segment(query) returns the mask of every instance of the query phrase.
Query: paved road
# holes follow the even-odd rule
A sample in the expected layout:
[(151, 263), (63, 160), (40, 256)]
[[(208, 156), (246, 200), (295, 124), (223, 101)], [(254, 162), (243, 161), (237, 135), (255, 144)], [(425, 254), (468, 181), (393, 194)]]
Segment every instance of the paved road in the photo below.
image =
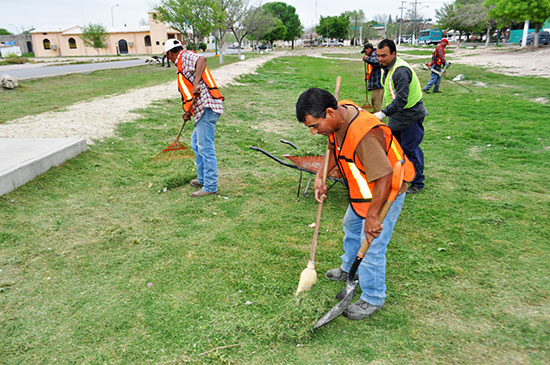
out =
[[(141, 55), (139, 59), (114, 61), (110, 62), (102, 62), (82, 64), (62, 65), (32, 64), (5, 66), (0, 66), (0, 74), (8, 74), (20, 80), (24, 80), (41, 78), (76, 73), (87, 73), (99, 70), (106, 69), (126, 68), (129, 67), (145, 65), (145, 59), (148, 58)], [(230, 54), (237, 53), (237, 50), (225, 50), (223, 54)], [(214, 56), (213, 52), (200, 54), (206, 57)], [(244, 53), (248, 51), (241, 51)]]

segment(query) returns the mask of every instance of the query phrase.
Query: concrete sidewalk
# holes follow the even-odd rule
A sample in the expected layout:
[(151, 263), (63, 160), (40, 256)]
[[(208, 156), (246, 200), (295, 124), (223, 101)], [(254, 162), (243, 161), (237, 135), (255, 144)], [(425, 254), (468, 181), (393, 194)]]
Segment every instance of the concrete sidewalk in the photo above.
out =
[(85, 138), (51, 138), (29, 139), (20, 139), (0, 138), (0, 195), (3, 195), (32, 180), (37, 176), (75, 156), (88, 149)]

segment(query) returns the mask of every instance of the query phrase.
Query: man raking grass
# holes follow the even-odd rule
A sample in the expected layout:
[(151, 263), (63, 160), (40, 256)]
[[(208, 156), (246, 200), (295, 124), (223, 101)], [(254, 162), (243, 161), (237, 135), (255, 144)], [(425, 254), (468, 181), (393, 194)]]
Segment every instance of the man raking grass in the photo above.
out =
[[(344, 313), (348, 318), (356, 320), (366, 317), (383, 307), (386, 294), (385, 274), (386, 262), (386, 249), (403, 205), (407, 184), (401, 186), (387, 216), (380, 222), (380, 215), (390, 193), (392, 185), (393, 167), (399, 160), (404, 160), (404, 180), (409, 181), (414, 177), (414, 167), (404, 154), (402, 148), (393, 136), (391, 129), (377, 118), (347, 99), (339, 103), (328, 91), (311, 87), (300, 96), (296, 105), (297, 119), (310, 129), (312, 134), (322, 134), (329, 138), (330, 157), (327, 170), (338, 167), (347, 184), (350, 204), (344, 217), (343, 226), (345, 236), (343, 242), (344, 250), (340, 267), (328, 271), (325, 276), (330, 280), (342, 282), (348, 281), (350, 270), (364, 240), (370, 247), (357, 270), (358, 278), (362, 293), (358, 301), (346, 308)], [(322, 171), (318, 171), (314, 185), (315, 197), (318, 202), (322, 202), (329, 190), (322, 180)]]

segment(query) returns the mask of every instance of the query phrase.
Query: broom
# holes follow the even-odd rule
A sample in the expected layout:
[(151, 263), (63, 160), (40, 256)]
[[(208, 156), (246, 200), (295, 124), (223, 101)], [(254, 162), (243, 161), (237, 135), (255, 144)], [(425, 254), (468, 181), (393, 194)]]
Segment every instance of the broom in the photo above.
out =
[[(314, 260), (315, 256), (322, 212), (323, 202), (319, 202), (318, 206), (313, 239), (310, 256), (306, 269), (302, 271), (297, 289), (295, 295), (297, 295), (301, 292), (310, 290), (317, 281), (317, 274), (315, 270), (315, 264)], [(325, 153), (322, 173), (323, 187), (326, 183), (328, 164), (330, 158), (329, 141), (327, 141), (327, 148)], [(336, 100), (338, 100), (339, 96), (341, 81), (341, 76), (338, 76), (336, 81), (335, 96)]]

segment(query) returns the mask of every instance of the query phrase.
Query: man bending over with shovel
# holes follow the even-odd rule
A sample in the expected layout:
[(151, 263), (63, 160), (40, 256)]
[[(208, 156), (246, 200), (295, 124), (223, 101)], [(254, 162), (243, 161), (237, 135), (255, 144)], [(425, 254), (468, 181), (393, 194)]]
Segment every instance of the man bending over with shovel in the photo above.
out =
[[(304, 92), (299, 98), (296, 105), (297, 119), (310, 129), (312, 135), (321, 134), (329, 137), (331, 153), (327, 171), (337, 166), (347, 183), (350, 203), (343, 219), (344, 241), (343, 240), (344, 253), (341, 257), (342, 263), (340, 267), (328, 271), (325, 276), (329, 280), (344, 282), (348, 280), (348, 273), (364, 239), (371, 245), (357, 271), (362, 294), (359, 300), (349, 306), (344, 313), (350, 319), (358, 320), (370, 315), (383, 306), (386, 295), (385, 273), (386, 265), (386, 249), (403, 205), (407, 184), (403, 184), (397, 196), (383, 222), (379, 222), (379, 215), (391, 189), (393, 166), (399, 160), (405, 159), (405, 180), (411, 180), (414, 176), (414, 166), (404, 155), (403, 151), (389, 128), (376, 117), (360, 108), (348, 99), (338, 103), (332, 94), (325, 90), (312, 88)], [(325, 199), (328, 190), (322, 179), (322, 169), (316, 175), (314, 187), (315, 199), (319, 202)]]

